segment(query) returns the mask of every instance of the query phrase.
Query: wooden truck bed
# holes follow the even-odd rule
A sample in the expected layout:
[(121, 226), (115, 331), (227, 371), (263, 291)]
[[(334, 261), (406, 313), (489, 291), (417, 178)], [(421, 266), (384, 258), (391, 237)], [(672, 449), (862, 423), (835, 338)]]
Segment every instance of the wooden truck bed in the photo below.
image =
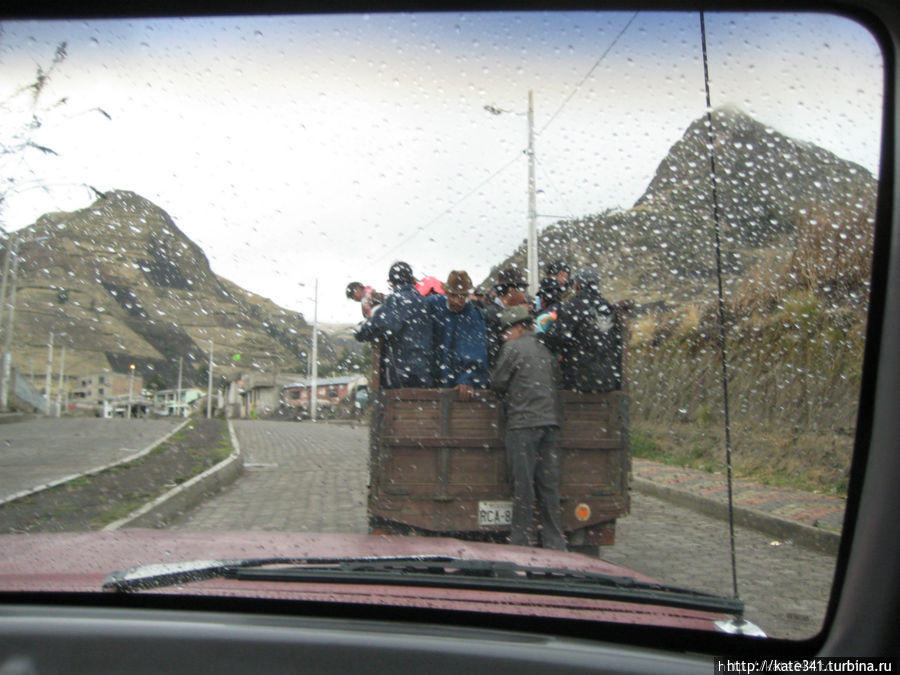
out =
[[(475, 400), (459, 401), (454, 390), (418, 389), (378, 390), (374, 401), (371, 434), (369, 513), (372, 531), (404, 531), (503, 540), (508, 533), (511, 510), (511, 492), (506, 468), (502, 403), (489, 391), (478, 392)], [(561, 500), (564, 529), (574, 547), (613, 544), (616, 518), (629, 513), (628, 478), (631, 466), (628, 432), (628, 398), (626, 393), (585, 394), (561, 391), (564, 420), (561, 431)]]

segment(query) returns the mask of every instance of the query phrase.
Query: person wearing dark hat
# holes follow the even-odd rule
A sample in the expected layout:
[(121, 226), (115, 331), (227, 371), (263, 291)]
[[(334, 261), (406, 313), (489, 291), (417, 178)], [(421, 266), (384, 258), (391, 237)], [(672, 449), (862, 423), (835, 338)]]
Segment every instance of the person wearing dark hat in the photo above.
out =
[(433, 388), (433, 341), (430, 314), (424, 297), (415, 289), (412, 269), (406, 262), (397, 262), (391, 266), (388, 280), (393, 290), (378, 311), (356, 328), (354, 334), (357, 341), (374, 341), (383, 337), (383, 346), (381, 364), (381, 385), (385, 388), (415, 387), (424, 388)]
[(548, 276), (541, 280), (537, 296), (537, 305), (536, 309), (538, 313), (543, 313), (552, 312), (560, 301), (564, 290), (554, 277)]
[(496, 293), (497, 301), (484, 306), (484, 315), (488, 333), (489, 362), (492, 366), (496, 362), (503, 344), (501, 328), (498, 319), (500, 312), (505, 308), (522, 305), (531, 310), (531, 302), (527, 294), (527, 283), (522, 272), (516, 266), (510, 266), (500, 271), (492, 290)]
[(558, 391), (559, 371), (557, 360), (535, 335), (532, 328), (533, 318), (525, 305), (515, 305), (502, 311), (499, 317), (504, 342), (491, 378), (491, 388), (503, 397), (506, 413), (505, 443), (507, 454), (507, 465), (513, 490), (513, 508), (510, 543), (515, 545), (536, 546), (538, 535), (533, 513), (536, 498), (539, 506), (541, 546), (565, 551), (566, 541), (562, 529), (559, 490), (560, 477), (558, 443), (559, 429), (562, 418)]
[(385, 298), (383, 294), (376, 291), (370, 286), (365, 286), (356, 280), (348, 284), (346, 288), (346, 294), (347, 298), (361, 303), (361, 308), (364, 318), (369, 318), (377, 307), (384, 302)]
[[(545, 276), (541, 283), (542, 286), (546, 282), (549, 288), (554, 281), (557, 289), (556, 298), (556, 303), (570, 300), (573, 296), (570, 280), (570, 266), (562, 259), (551, 262), (545, 267)], [(542, 306), (541, 311), (545, 311)]]
[(542, 335), (544, 341), (553, 352), (560, 355), (564, 389), (584, 392), (603, 392), (621, 389), (622, 369), (622, 332), (620, 320), (614, 306), (601, 295), (599, 275), (593, 267), (582, 267), (573, 276), (574, 295), (572, 299), (559, 305), (556, 311), (556, 320), (550, 324)]
[(445, 295), (431, 295), (426, 299), (431, 313), (435, 354), (435, 384), (441, 388), (456, 388), (461, 400), (469, 400), (476, 388), (487, 389), (489, 379), (488, 366), (487, 332), (481, 309), (468, 299), (472, 289), (470, 277), (465, 271), (453, 270), (443, 286)]

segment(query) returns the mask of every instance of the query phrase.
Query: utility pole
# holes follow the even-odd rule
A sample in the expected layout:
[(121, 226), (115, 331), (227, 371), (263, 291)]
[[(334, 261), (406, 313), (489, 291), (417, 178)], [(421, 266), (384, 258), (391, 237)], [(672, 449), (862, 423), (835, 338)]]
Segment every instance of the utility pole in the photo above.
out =
[(535, 160), (534, 139), (534, 114), (533, 93), (530, 89), (528, 97), (528, 111), (527, 115), (528, 123), (528, 213), (529, 220), (527, 244), (527, 261), (529, 294), (535, 298), (539, 287), (538, 259), (537, 242), (537, 230)]
[(212, 340), (210, 340), (208, 376), (208, 385), (207, 408), (207, 419), (212, 418), (212, 396), (213, 374), (213, 353), (214, 345)]
[(54, 334), (50, 332), (49, 336), (47, 361), (45, 383), (45, 415), (49, 417), (50, 415), (50, 393), (52, 370), (53, 340)]
[(311, 387), (310, 410), (311, 421), (315, 422), (317, 413), (317, 383), (318, 379), (317, 368), (317, 292), (318, 282), (317, 278), (315, 282), (314, 301), (314, 319), (312, 337), (312, 372)]
[(63, 396), (64, 374), (66, 349), (66, 345), (63, 343), (61, 354), (61, 362), (56, 403), (56, 417), (61, 417), (63, 409)]
[(183, 357), (179, 357), (179, 363), (177, 384), (176, 397), (176, 410), (179, 410), (182, 417), (186, 417), (186, 406), (183, 405), (182, 396), (182, 383), (183, 361)]
[(129, 393), (128, 396), (127, 414), (126, 415), (127, 419), (131, 419), (131, 413), (133, 397), (133, 389), (134, 381), (135, 365), (130, 363)]
[[(12, 241), (7, 252), (7, 259), (10, 253), (14, 256), (9, 271), (10, 284), (9, 299), (7, 305), (9, 314), (4, 337), (2, 356), (0, 354), (0, 410), (7, 410), (9, 397), (8, 392), (9, 388), (11, 359), (11, 344), (14, 326), (14, 318), (16, 302), (16, 277), (19, 258), (17, 251), (19, 241), (17, 235), (13, 234), (11, 237)], [(0, 319), (2, 319), (3, 312), (2, 301), (6, 296), (4, 291), (0, 295)], [(3, 284), (6, 284), (6, 266), (5, 262)]]
[[(17, 244), (17, 236), (15, 232), (7, 235), (6, 245), (2, 271), (2, 278), (0, 278), (0, 305), (5, 302), (6, 296), (6, 289), (10, 265), (12, 258), (15, 254), (14, 249)], [(0, 312), (0, 329), (2, 329), (2, 312)]]
[[(21, 243), (41, 242), (48, 237), (38, 237), (22, 242), (17, 233), (13, 233), (8, 236), (6, 254), (3, 265), (2, 280), (0, 284), (0, 328), (2, 328), (4, 310), (8, 307), (8, 318), (3, 343), (3, 349), (0, 355), (0, 410), (6, 410), (9, 402), (9, 391), (11, 379), (11, 353), (14, 328), (17, 286), (16, 281), (20, 257), (18, 253), (18, 248)], [(10, 287), (8, 302), (6, 298), (6, 288), (8, 284), (8, 278)], [(33, 361), (31, 383), (33, 386)]]

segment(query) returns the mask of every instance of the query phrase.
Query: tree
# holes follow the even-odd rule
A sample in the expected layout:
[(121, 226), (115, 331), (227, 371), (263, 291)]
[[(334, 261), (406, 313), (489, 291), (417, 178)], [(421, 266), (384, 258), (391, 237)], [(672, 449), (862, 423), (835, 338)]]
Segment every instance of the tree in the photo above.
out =
[[(16, 89), (12, 95), (0, 103), (0, 111), (4, 115), (6, 132), (0, 138), (0, 175), (4, 175), (4, 181), (0, 189), (0, 216), (7, 206), (9, 198), (13, 193), (39, 188), (47, 192), (53, 187), (36, 174), (30, 163), (30, 159), (35, 153), (39, 156), (60, 156), (56, 150), (41, 141), (41, 130), (58, 123), (54, 116), (69, 106), (69, 98), (64, 96), (49, 104), (43, 103), (50, 82), (68, 56), (66, 41), (57, 45), (49, 66), (45, 68), (38, 64), (32, 81)], [(99, 114), (108, 120), (112, 119), (108, 112), (99, 107), (95, 107), (85, 112)], [(95, 188), (83, 183), (84, 187), (97, 192)]]

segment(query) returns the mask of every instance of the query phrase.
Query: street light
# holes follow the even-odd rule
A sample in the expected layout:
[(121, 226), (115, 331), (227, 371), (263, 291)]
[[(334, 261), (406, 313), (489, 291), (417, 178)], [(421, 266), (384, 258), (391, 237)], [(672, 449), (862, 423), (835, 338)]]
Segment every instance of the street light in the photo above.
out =
[[(528, 147), (526, 153), (528, 157), (528, 215), (527, 258), (528, 284), (529, 293), (532, 297), (536, 296), (539, 285), (537, 239), (536, 186), (535, 171), (533, 91), (529, 90), (527, 115), (528, 125)], [(485, 105), (484, 109), (492, 115), (498, 115), (509, 111), (490, 105)]]
[(129, 365), (130, 371), (129, 390), (128, 399), (127, 418), (130, 419), (131, 417), (131, 411), (134, 379), (135, 367), (134, 363)]

